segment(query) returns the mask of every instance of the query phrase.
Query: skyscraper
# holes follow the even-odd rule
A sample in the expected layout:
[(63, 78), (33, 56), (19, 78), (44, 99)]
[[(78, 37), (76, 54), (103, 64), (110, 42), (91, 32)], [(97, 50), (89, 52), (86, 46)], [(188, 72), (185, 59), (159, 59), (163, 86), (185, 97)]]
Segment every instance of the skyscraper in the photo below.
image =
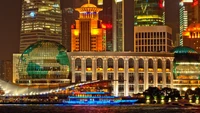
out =
[(165, 20), (164, 15), (165, 17), (164, 10), (164, 4), (163, 0), (135, 0), (135, 17), (134, 15), (135, 19), (135, 26), (151, 26), (160, 25), (164, 25), (165, 21), (163, 20)]
[(134, 32), (134, 0), (113, 0), (113, 7), (112, 5), (113, 10), (112, 15), (113, 13), (113, 37), (114, 47), (114, 51), (134, 51), (134, 36), (133, 38)]
[(58, 0), (53, 0), (55, 1), (49, 0), (24, 0), (22, 3), (22, 20), (21, 25), (20, 44), (20, 52), (23, 52), (29, 45), (34, 43), (38, 41), (39, 40), (48, 40), (55, 41), (61, 43), (62, 41), (62, 25), (61, 27), (62, 21), (62, 16), (60, 8), (60, 1)]
[[(70, 52), (71, 48), (71, 25), (75, 24), (75, 20), (78, 19), (79, 14), (77, 13), (79, 12), (75, 11), (75, 8), (80, 7), (84, 4), (88, 2), (88, 0), (61, 0), (62, 7), (61, 8), (63, 12), (63, 44)], [(99, 18), (106, 27), (106, 51), (113, 51), (113, 41), (112, 26), (113, 28), (112, 21), (112, 1), (114, 0), (90, 0), (90, 3), (95, 5), (99, 7), (99, 8), (103, 8), (103, 12), (102, 10), (99, 14)]]
[(79, 18), (76, 22), (75, 26), (72, 27), (71, 42), (71, 51), (105, 51), (106, 49), (106, 32), (104, 28), (106, 28), (99, 19), (99, 12), (102, 11), (102, 8), (97, 8), (94, 4), (90, 4), (90, 1), (88, 1), (88, 3), (81, 6), (81, 8), (76, 8), (75, 10), (79, 12)]

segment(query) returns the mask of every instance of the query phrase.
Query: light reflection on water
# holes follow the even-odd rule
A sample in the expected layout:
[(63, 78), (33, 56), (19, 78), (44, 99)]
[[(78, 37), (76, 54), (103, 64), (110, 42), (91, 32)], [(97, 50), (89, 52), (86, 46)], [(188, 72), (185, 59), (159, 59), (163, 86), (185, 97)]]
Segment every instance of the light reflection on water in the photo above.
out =
[(113, 106), (67, 106), (59, 104), (52, 105), (40, 104), (37, 105), (33, 104), (31, 105), (30, 103), (29, 105), (25, 104), (8, 104), (6, 105), (0, 105), (0, 113), (199, 113), (200, 111), (200, 107), (193, 107), (195, 106), (187, 107), (174, 107), (176, 106), (171, 107), (163, 105), (131, 105)]

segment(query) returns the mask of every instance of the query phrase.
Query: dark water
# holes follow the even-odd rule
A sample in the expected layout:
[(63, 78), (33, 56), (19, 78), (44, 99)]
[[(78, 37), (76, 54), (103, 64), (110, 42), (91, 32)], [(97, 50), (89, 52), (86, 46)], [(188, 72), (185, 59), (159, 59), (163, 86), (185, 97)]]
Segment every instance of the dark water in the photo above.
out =
[(127, 105), (119, 106), (73, 106), (55, 105), (17, 105), (11, 104), (13, 105), (0, 105), (0, 113), (200, 113), (200, 107), (196, 106), (186, 107), (179, 107), (160, 105), (131, 105), (125, 106)]

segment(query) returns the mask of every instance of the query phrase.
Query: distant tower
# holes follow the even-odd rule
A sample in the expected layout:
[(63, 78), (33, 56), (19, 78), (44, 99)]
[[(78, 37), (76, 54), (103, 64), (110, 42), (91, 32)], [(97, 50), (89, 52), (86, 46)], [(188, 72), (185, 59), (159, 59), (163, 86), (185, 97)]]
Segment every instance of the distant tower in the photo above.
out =
[(62, 16), (60, 8), (60, 0), (23, 0), (22, 5), (22, 20), (21, 25), (20, 44), (20, 53), (21, 53), (30, 45), (38, 41), (39, 40), (48, 40), (55, 41), (61, 43), (62, 41), (62, 25), (61, 27), (62, 21)]
[(75, 10), (79, 12), (79, 18), (80, 19), (76, 20), (76, 25), (72, 26), (71, 45), (71, 51), (105, 51), (106, 49), (106, 30), (104, 29), (105, 27), (106, 26), (102, 25), (101, 21), (98, 16), (99, 11), (103, 11), (102, 10), (101, 8), (97, 8), (95, 5), (91, 4), (90, 5), (90, 0), (88, 0), (88, 4), (85, 4), (80, 7), (82, 8), (76, 8)]

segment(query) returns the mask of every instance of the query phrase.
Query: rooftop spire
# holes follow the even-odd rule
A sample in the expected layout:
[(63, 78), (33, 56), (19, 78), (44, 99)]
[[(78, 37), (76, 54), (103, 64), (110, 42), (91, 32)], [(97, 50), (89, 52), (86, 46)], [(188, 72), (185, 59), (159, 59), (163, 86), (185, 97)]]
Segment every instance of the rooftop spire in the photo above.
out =
[(88, 4), (90, 4), (90, 0), (88, 0)]

